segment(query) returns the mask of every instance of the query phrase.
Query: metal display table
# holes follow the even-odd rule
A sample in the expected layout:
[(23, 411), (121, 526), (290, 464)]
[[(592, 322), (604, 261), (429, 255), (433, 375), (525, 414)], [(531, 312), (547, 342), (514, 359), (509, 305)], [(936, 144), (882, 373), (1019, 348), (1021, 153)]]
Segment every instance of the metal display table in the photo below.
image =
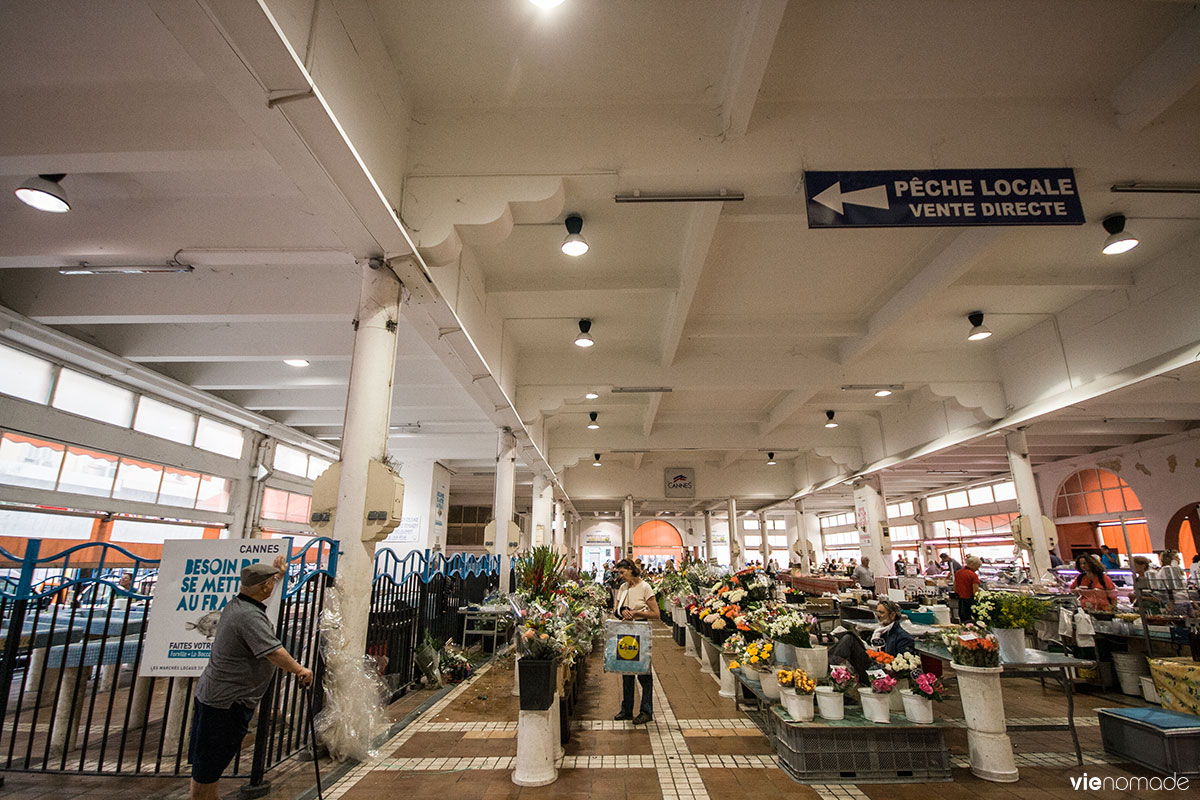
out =
[(478, 636), (481, 642), (490, 642), (490, 649), (485, 648), (486, 652), (497, 652), (498, 645), (507, 641), (509, 629), (506, 623), (506, 617), (511, 613), (506, 606), (485, 606), (476, 608), (460, 608), (458, 613), (462, 616), (462, 643), (464, 648), (469, 646), (468, 636)]
[[(1001, 678), (1024, 677), (1036, 677), (1043, 681), (1048, 677), (1058, 682), (1063, 690), (1067, 703), (1067, 724), (1009, 724), (1005, 727), (1010, 731), (1053, 731), (1066, 730), (1071, 733), (1078, 764), (1083, 765), (1082, 753), (1074, 717), (1073, 680), (1070, 671), (1074, 669), (1094, 667), (1096, 662), (1056, 653), (1026, 648), (1024, 657), (1020, 662), (1001, 661)], [(918, 653), (948, 663), (952, 662), (949, 652), (943, 645), (918, 641), (917, 646)]]

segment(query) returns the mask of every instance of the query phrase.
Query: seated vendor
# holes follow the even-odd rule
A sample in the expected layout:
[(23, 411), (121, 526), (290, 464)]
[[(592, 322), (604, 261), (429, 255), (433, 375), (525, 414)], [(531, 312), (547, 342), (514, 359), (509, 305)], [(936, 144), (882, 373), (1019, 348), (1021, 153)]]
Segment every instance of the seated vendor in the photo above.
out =
[(866, 652), (868, 647), (895, 656), (905, 653), (915, 653), (915, 643), (913, 637), (901, 627), (902, 616), (899, 605), (891, 601), (880, 601), (875, 609), (875, 615), (879, 625), (870, 635), (866, 644), (857, 634), (850, 632), (843, 633), (828, 654), (830, 663), (845, 663), (854, 669), (861, 681), (865, 681), (867, 672), (873, 662)]

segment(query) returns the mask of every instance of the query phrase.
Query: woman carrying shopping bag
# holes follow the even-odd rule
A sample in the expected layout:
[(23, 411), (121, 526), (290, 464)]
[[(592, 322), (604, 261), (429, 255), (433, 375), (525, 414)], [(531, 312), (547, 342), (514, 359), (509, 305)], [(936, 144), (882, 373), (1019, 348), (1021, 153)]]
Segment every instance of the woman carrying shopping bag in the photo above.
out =
[[(616, 592), (616, 615), (624, 621), (657, 619), (660, 613), (654, 591), (642, 577), (641, 569), (631, 560), (623, 559), (615, 565), (614, 570), (623, 582)], [(622, 675), (623, 699), (620, 712), (614, 716), (615, 720), (632, 720), (635, 725), (645, 724), (653, 719), (653, 686), (651, 672), (637, 675), (637, 682), (641, 684), (641, 697), (640, 710), (637, 716), (633, 715), (635, 676), (630, 674)]]

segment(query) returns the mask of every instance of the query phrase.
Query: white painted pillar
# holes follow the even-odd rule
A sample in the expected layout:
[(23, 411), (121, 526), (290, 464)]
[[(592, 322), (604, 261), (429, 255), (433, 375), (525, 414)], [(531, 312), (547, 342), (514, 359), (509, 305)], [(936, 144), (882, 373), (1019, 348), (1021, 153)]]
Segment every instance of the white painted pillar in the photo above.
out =
[(540, 786), (552, 783), (557, 779), (557, 771), (554, 758), (556, 749), (553, 739), (557, 730), (557, 724), (553, 717), (557, 715), (557, 706), (544, 711), (519, 711), (517, 734), (517, 754), (511, 779), (514, 784), (521, 786)]
[(401, 285), (390, 269), (379, 260), (373, 259), (362, 267), (362, 280), (342, 441), (338, 499), (332, 534), (339, 543), (339, 561), (335, 590), (339, 593), (343, 630), (352, 660), (364, 656), (374, 568), (374, 541), (363, 541), (366, 506), (366, 490), (369, 461), (383, 459), (387, 454), (387, 440), (396, 357), (396, 331), (400, 313)]
[(892, 571), (882, 538), (882, 527), (886, 522), (886, 509), (879, 478), (875, 475), (854, 481), (854, 497), (856, 516), (860, 529), (860, 546), (863, 556), (869, 558), (869, 565), (876, 577), (891, 575)]
[(556, 499), (553, 505), (554, 515), (552, 545), (555, 551), (559, 553), (566, 553), (566, 521), (564, 515), (564, 507), (561, 499)]
[(516, 442), (510, 428), (504, 428), (499, 431), (493, 510), (493, 518), (496, 523), (491, 553), (500, 555), (499, 591), (503, 594), (510, 593), (510, 560), (509, 527), (513, 518), (515, 490), (515, 476)]
[(533, 491), (530, 538), (531, 548), (551, 544), (551, 532), (553, 500), (553, 487), (551, 481), (545, 476), (540, 473), (535, 473), (533, 480)]
[(1023, 429), (1006, 435), (1005, 439), (1008, 460), (1015, 487), (1019, 512), (1022, 518), (1022, 524), (1028, 527), (1032, 544), (1030, 554), (1031, 574), (1036, 582), (1051, 569), (1048, 537), (1045, 529), (1038, 491), (1029, 456), (1027, 440)]
[(730, 569), (735, 572), (745, 567), (744, 543), (741, 532), (741, 526), (738, 524), (736, 502), (735, 498), (731, 497), (727, 501), (727, 510), (729, 521), (729, 530), (728, 534), (730, 550)]
[(787, 538), (789, 559), (793, 566), (798, 566), (801, 570), (801, 574), (809, 574), (810, 572), (807, 550), (802, 531), (803, 513), (797, 508), (790, 523), (787, 527)]
[(633, 499), (631, 495), (627, 495), (623, 503), (622, 512), (622, 558), (626, 558), (633, 559), (632, 547), (633, 537)]
[[(824, 560), (824, 550), (819, 521), (817, 514), (807, 508), (804, 500), (797, 500), (795, 506), (797, 513), (797, 519), (798, 535), (801, 541), (805, 543), (805, 549), (810, 543), (815, 553), (815, 561), (819, 563)], [(807, 552), (805, 558), (807, 564)]]
[(771, 549), (769, 539), (768, 523), (764, 512), (759, 512), (758, 516), (759, 528), (762, 537), (761, 544), (762, 561), (764, 569), (767, 567), (771, 554)]
[(916, 504), (918, 533), (921, 542), (920, 549), (920, 554), (922, 562), (921, 569), (923, 573), (930, 563), (937, 563), (938, 553), (929, 545), (924, 542), (934, 538), (932, 524), (927, 520), (928, 514), (927, 498), (922, 497)]
[(704, 514), (705, 542), (704, 547), (704, 557), (706, 562), (710, 564), (714, 564), (712, 532), (712, 512), (705, 509)]

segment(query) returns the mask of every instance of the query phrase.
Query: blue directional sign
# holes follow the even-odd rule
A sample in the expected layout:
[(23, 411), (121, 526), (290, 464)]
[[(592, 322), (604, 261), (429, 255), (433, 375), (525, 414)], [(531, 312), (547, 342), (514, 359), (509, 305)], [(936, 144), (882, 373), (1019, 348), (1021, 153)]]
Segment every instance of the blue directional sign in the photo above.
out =
[(805, 171), (804, 178), (809, 228), (1030, 225), (1082, 225), (1085, 220), (1073, 170), (1068, 168), (1040, 169), (945, 169), (906, 171)]

